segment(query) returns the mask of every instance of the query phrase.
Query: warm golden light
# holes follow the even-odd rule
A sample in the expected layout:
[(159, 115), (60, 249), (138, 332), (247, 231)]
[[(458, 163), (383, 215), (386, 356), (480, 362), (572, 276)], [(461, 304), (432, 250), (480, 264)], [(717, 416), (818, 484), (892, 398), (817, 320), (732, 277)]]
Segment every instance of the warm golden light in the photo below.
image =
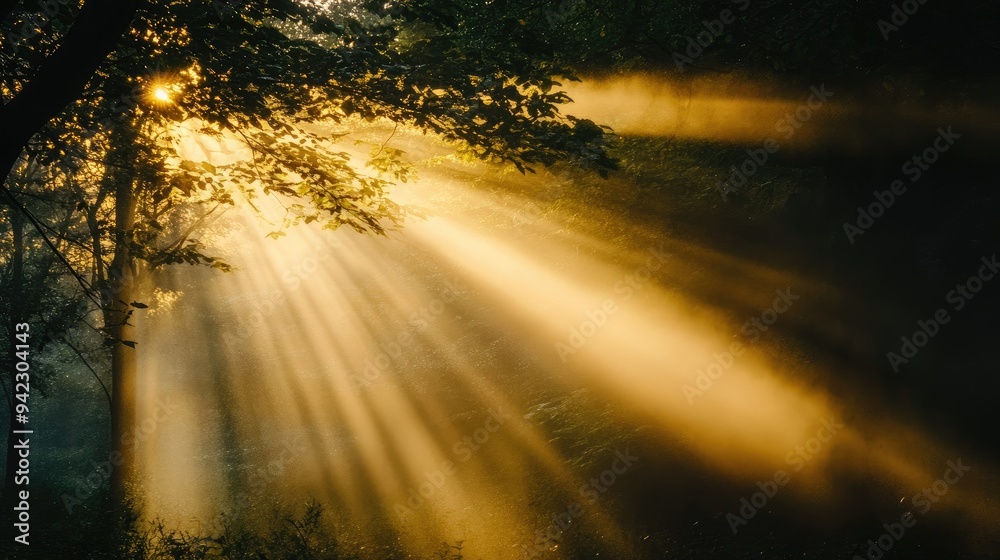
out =
[(168, 103), (172, 101), (171, 95), (168, 90), (163, 87), (157, 87), (153, 92), (153, 98), (157, 101), (164, 103)]
[[(613, 468), (616, 451), (631, 449), (650, 465), (658, 449), (696, 466), (714, 480), (735, 481), (749, 488), (781, 467), (795, 474), (784, 504), (804, 512), (838, 505), (846, 481), (875, 479), (891, 494), (908, 497), (928, 485), (955, 456), (982, 466), (985, 461), (897, 418), (890, 403), (844, 400), (814, 380), (817, 365), (786, 350), (777, 339), (754, 344), (739, 329), (739, 320), (771, 305), (776, 289), (807, 295), (781, 320), (786, 329), (807, 325), (810, 310), (839, 302), (838, 288), (823, 280), (674, 237), (665, 231), (626, 221), (610, 242), (607, 229), (622, 213), (569, 193), (554, 207), (529, 194), (557, 189), (560, 178), (547, 173), (520, 179), (490, 168), (440, 161), (439, 144), (403, 131), (396, 140), (436, 164), (422, 166), (418, 189), (393, 195), (427, 209), (431, 216), (388, 238), (360, 237), (303, 225), (276, 241), (266, 240), (257, 216), (238, 207), (219, 222), (220, 254), (241, 270), (233, 274), (179, 267), (166, 270), (161, 284), (178, 294), (169, 314), (152, 316), (138, 327), (151, 335), (142, 355), (139, 416), (144, 423), (141, 456), (147, 513), (202, 532), (218, 525), (222, 511), (248, 516), (282, 501), (317, 499), (330, 506), (335, 523), (352, 523), (398, 539), (411, 554), (424, 558), (445, 543), (462, 541), (468, 557), (502, 560), (531, 552), (538, 535), (559, 513), (583, 506), (565, 541), (599, 534), (606, 549), (627, 552), (633, 541), (615, 500), (643, 477), (638, 466), (605, 494), (587, 493), (587, 482)], [(629, 411), (624, 420), (635, 433), (592, 455), (583, 454), (548, 412), (593, 417), (586, 405), (550, 396), (588, 394), (610, 409)], [(986, 465), (942, 504), (985, 528), (999, 484)], [(186, 157), (221, 162), (243, 157), (234, 140), (189, 134), (180, 141)], [(830, 425), (838, 427), (798, 473), (787, 457), (821, 439)], [(602, 186), (606, 197), (627, 193), (636, 186), (614, 178)], [(593, 445), (604, 427), (604, 420), (588, 425), (585, 440)], [(551, 558), (571, 558), (571, 550), (547, 544)], [(162, 102), (171, 98), (162, 86), (152, 95)]]
[(996, 118), (985, 119), (982, 115), (995, 114), (992, 108), (980, 106), (965, 111), (946, 104), (889, 104), (830, 90), (827, 84), (800, 85), (749, 81), (744, 77), (716, 76), (682, 80), (668, 80), (650, 75), (635, 75), (564, 83), (564, 87), (573, 102), (564, 109), (566, 113), (610, 126), (620, 135), (659, 137), (755, 144), (772, 137), (780, 146), (795, 149), (833, 148), (844, 152), (863, 153), (884, 149), (906, 138), (906, 133), (882, 135), (883, 126), (869, 115), (875, 105), (881, 119), (892, 119), (897, 133), (903, 125), (907, 131), (934, 130), (940, 122), (953, 122), (955, 127), (974, 129), (986, 126), (994, 130)]

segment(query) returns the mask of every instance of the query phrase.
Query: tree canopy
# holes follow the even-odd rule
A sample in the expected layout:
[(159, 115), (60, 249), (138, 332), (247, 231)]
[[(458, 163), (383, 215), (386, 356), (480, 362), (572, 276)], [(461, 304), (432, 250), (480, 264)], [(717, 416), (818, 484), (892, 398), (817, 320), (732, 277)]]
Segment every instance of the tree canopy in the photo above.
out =
[[(260, 196), (276, 199), (284, 209), (273, 236), (302, 221), (378, 234), (401, 223), (407, 212), (386, 195), (389, 184), (409, 178), (396, 149), (378, 149), (367, 162), (354, 162), (318, 124), (380, 121), (437, 135), (471, 158), (514, 166), (524, 174), (561, 161), (605, 174), (617, 165), (607, 152), (609, 132), (592, 122), (561, 114), (558, 106), (569, 101), (557, 80), (574, 76), (547, 51), (521, 55), (471, 31), (466, 22), (407, 5), (343, 4), (335, 2), (167, 0), (123, 3), (90, 0), (80, 3), (3, 4), (2, 107), (0, 121), (7, 132), (0, 147), (0, 171), (12, 178), (3, 185), (7, 217), (11, 220), (14, 294), (32, 294), (32, 301), (65, 301), (67, 294), (92, 305), (65, 304), (48, 319), (51, 338), (70, 344), (61, 334), (72, 329), (71, 320), (101, 335), (110, 362), (111, 442), (123, 465), (111, 474), (112, 498), (121, 506), (126, 498), (133, 451), (121, 437), (135, 421), (136, 344), (132, 315), (145, 308), (138, 291), (143, 271), (180, 263), (229, 267), (206, 251), (194, 234), (208, 216), (241, 198), (254, 209)], [(185, 159), (176, 146), (179, 134), (238, 139), (250, 155), (221, 165)], [(68, 273), (81, 291), (45, 278)], [(12, 467), (8, 463), (5, 499), (12, 499)], [(72, 347), (88, 368), (91, 349)], [(43, 193), (51, 208), (25, 202)], [(24, 180), (25, 169), (44, 180)], [(10, 321), (25, 310), (8, 308)]]

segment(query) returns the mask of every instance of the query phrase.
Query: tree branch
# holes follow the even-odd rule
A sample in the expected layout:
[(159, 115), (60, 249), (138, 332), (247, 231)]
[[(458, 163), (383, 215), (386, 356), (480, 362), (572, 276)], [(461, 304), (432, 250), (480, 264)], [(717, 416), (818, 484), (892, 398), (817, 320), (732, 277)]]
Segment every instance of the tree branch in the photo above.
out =
[[(106, 59), (129, 28), (132, 20), (144, 0), (87, 0), (80, 10), (74, 23), (55, 52), (42, 63), (34, 77), (0, 111), (0, 127), (4, 132), (0, 139), (0, 178), (8, 175), (23, 148), (34, 134), (80, 95), (98, 67)], [(0, 10), (8, 6), (0, 3)]]
[(80, 351), (72, 344), (64, 338), (61, 341), (72, 350), (73, 350), (82, 362), (90, 371), (98, 382), (107, 398), (109, 406), (109, 410), (112, 405), (112, 398), (108, 389), (95, 370), (89, 363)]
[(92, 301), (100, 306), (100, 302), (94, 296), (95, 291), (91, 285), (74, 269), (72, 265), (53, 242), (47, 235), (43, 226), (39, 220), (26, 208), (18, 201), (5, 185), (0, 185), (0, 189), (7, 197), (11, 204), (11, 211), (16, 211), (23, 215), (35, 229), (39, 234), (44, 242), (67, 268), (83, 289), (85, 294)]

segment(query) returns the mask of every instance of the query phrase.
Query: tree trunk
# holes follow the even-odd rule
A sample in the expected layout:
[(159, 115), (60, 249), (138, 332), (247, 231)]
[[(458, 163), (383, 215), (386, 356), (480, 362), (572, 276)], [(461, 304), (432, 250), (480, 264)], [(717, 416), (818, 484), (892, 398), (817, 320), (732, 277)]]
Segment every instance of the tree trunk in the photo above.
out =
[[(78, 98), (98, 67), (106, 58), (129, 28), (135, 14), (144, 1), (136, 0), (87, 0), (82, 5), (73, 24), (65, 34), (57, 50), (36, 69), (31, 80), (11, 99), (0, 107), (0, 173), (0, 181), (9, 174), (23, 148), (34, 134), (68, 105)], [(3, 11), (10, 11), (13, 5), (6, 1), (2, 7)]]
[(135, 347), (134, 327), (130, 322), (130, 303), (134, 301), (135, 279), (135, 263), (130, 250), (130, 235), (133, 228), (136, 207), (133, 190), (133, 181), (131, 177), (119, 177), (116, 183), (115, 253), (111, 264), (108, 269), (108, 284), (103, 293), (104, 317), (107, 334), (115, 340), (111, 352), (112, 386), (111, 435), (112, 465), (118, 464), (111, 474), (111, 494), (112, 506), (119, 511), (128, 504), (128, 500), (133, 496), (132, 489), (135, 484), (136, 459), (134, 442), (125, 437), (130, 431), (134, 431), (136, 420), (136, 385), (137, 359)]

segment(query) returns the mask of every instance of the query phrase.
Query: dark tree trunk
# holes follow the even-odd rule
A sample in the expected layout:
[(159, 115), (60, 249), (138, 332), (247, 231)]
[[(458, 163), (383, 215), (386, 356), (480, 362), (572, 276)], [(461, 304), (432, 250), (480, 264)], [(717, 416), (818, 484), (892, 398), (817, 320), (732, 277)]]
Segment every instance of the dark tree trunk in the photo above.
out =
[(111, 444), (113, 456), (119, 464), (111, 473), (111, 497), (113, 506), (120, 510), (131, 496), (131, 489), (135, 483), (136, 460), (133, 442), (126, 440), (124, 436), (136, 424), (136, 382), (137, 360), (135, 345), (134, 327), (130, 321), (130, 303), (134, 301), (135, 279), (135, 262), (130, 250), (129, 238), (134, 225), (136, 203), (134, 197), (132, 177), (119, 177), (116, 181), (116, 196), (115, 253), (107, 272), (108, 285), (103, 297), (105, 323), (109, 336), (117, 340), (111, 350), (112, 381)]
[[(80, 10), (72, 26), (63, 39), (58, 49), (40, 67), (29, 82), (7, 103), (0, 108), (0, 179), (6, 178), (21, 152), (33, 135), (79, 96), (99, 66), (107, 57), (127, 30), (140, 5), (145, 4), (140, 0), (86, 0)], [(13, 2), (4, 2), (0, 6), (5, 12), (13, 9)]]

